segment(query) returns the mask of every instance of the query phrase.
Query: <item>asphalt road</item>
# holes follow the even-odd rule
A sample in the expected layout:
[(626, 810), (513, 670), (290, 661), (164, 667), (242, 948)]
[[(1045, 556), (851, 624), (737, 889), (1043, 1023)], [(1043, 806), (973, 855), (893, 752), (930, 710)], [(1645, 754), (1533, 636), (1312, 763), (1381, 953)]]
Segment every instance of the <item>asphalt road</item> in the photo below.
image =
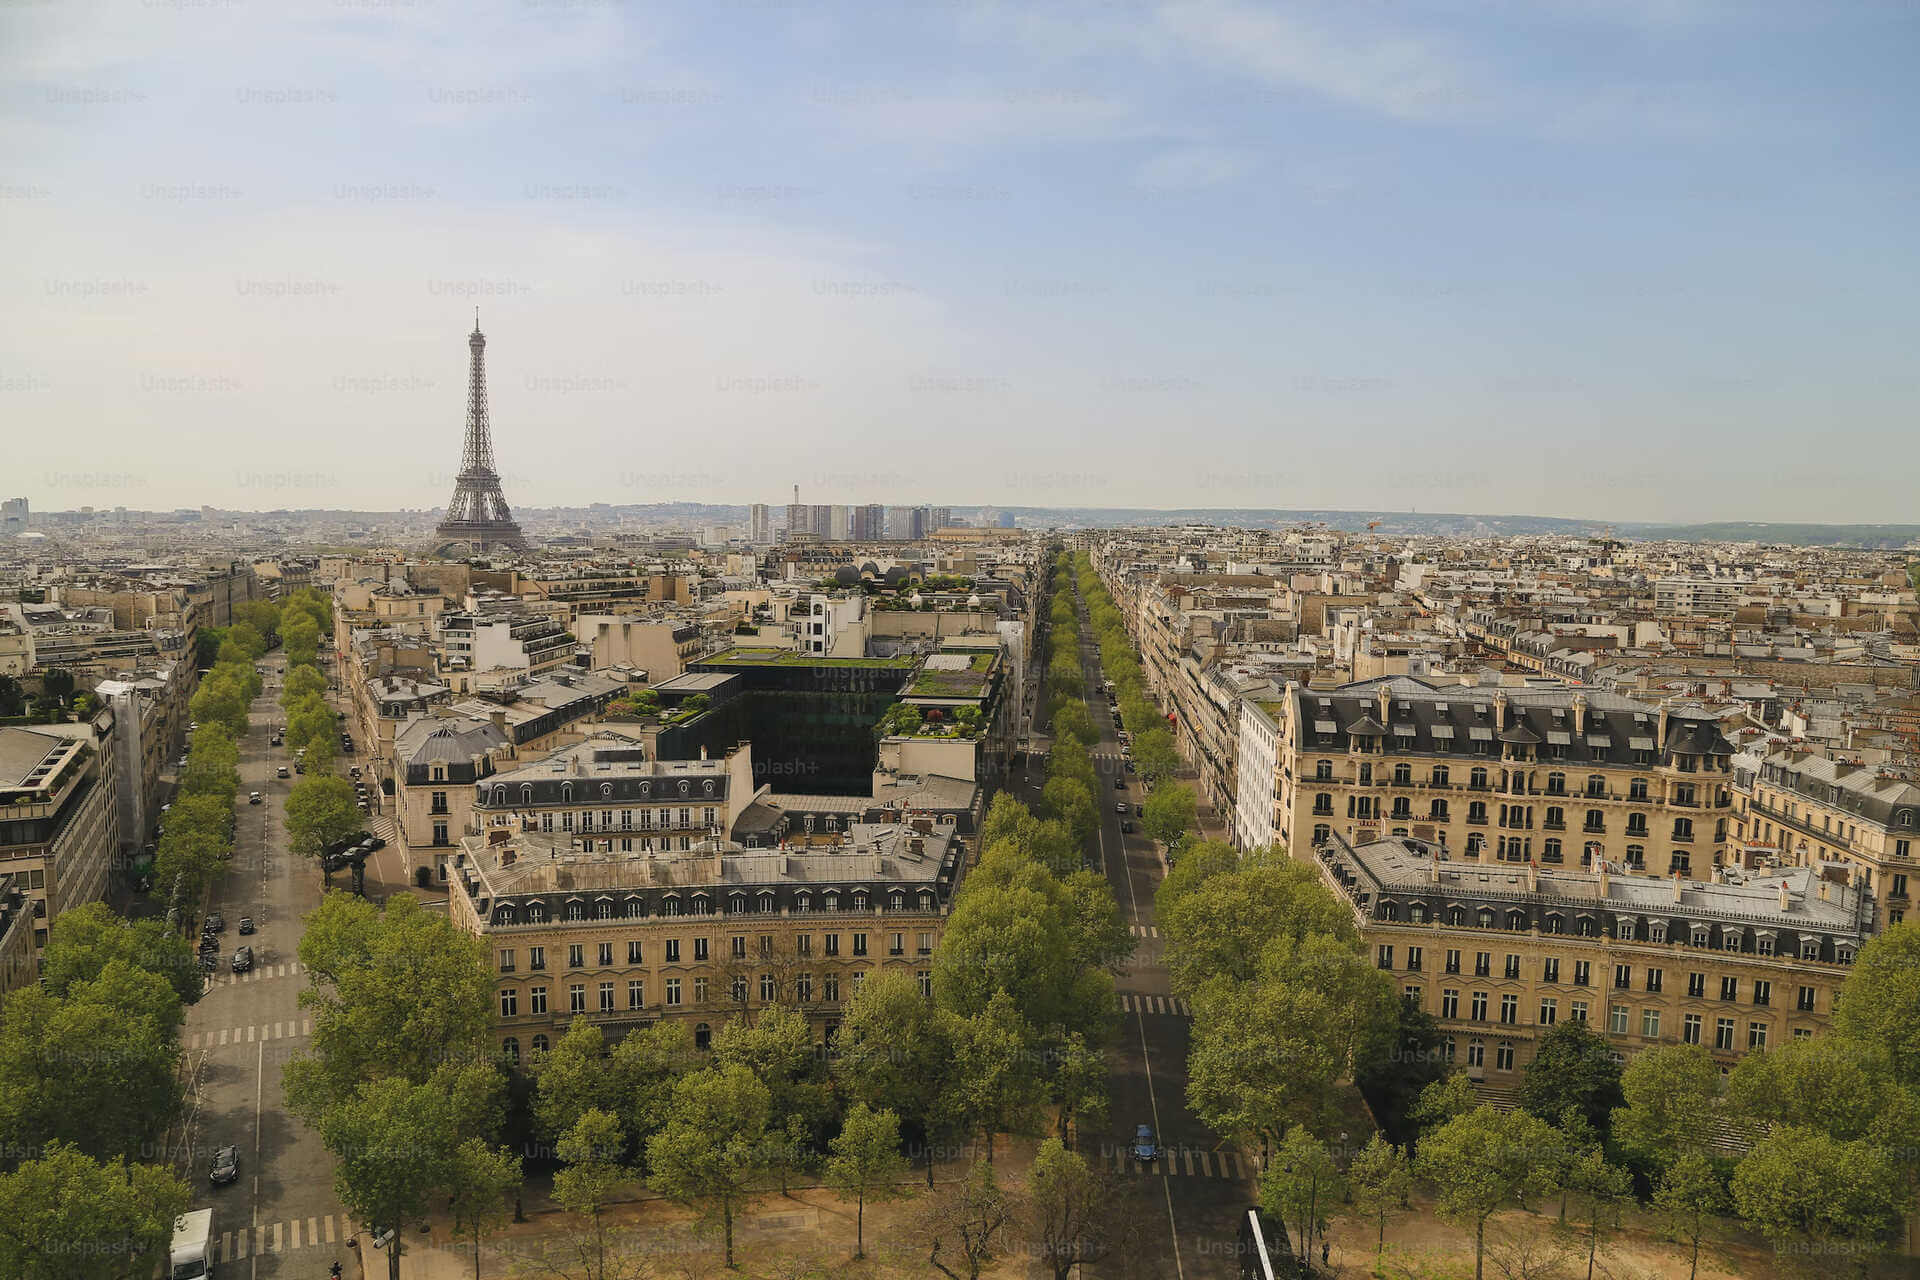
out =
[[(1125, 834), (1115, 804), (1144, 805), (1145, 783), (1127, 769), (1114, 720), (1101, 689), (1100, 657), (1076, 590), (1081, 626), (1081, 658), (1088, 685), (1087, 705), (1101, 738), (1089, 748), (1102, 794), (1095, 798), (1100, 823), (1089, 856), (1096, 855), (1137, 940), (1132, 962), (1117, 982), (1124, 1022), (1112, 1060), (1110, 1120), (1105, 1134), (1085, 1134), (1080, 1145), (1084, 1155), (1119, 1176), (1143, 1223), (1153, 1221), (1135, 1272), (1194, 1280), (1237, 1277), (1237, 1216), (1254, 1201), (1253, 1171), (1247, 1160), (1209, 1131), (1185, 1104), (1190, 1021), (1185, 1005), (1172, 997), (1155, 918), (1154, 894), (1166, 868), (1153, 841), (1140, 833)], [(1150, 1124), (1165, 1152), (1152, 1166), (1136, 1162), (1127, 1153), (1138, 1124)], [(1035, 765), (1025, 787), (1027, 803), (1037, 807), (1045, 774)]]
[[(252, 729), (240, 746), (240, 793), (235, 851), (226, 875), (214, 888), (212, 908), (225, 916), (219, 968), (202, 999), (189, 1010), (183, 1038), (190, 1077), (188, 1134), (193, 1208), (213, 1207), (222, 1280), (322, 1276), (335, 1258), (352, 1272), (353, 1262), (344, 1242), (353, 1230), (332, 1189), (333, 1162), (317, 1136), (284, 1110), (281, 1082), (287, 1060), (308, 1048), (311, 1024), (296, 1002), (305, 982), (296, 957), (301, 917), (319, 903), (322, 887), (313, 866), (287, 854), (282, 807), (293, 778), (275, 779), (276, 766), (290, 762), (284, 748), (269, 747), (269, 725), (277, 719), (280, 681), (272, 658), (264, 662), (267, 687), (252, 708)], [(240, 1179), (225, 1187), (211, 1187), (206, 1171), (216, 1146), (238, 1146)], [(229, 964), (235, 948), (251, 943), (256, 961), (252, 973), (234, 975)], [(245, 939), (237, 933), (242, 915), (251, 915), (258, 931)], [(264, 795), (258, 807), (245, 802), (248, 791)]]

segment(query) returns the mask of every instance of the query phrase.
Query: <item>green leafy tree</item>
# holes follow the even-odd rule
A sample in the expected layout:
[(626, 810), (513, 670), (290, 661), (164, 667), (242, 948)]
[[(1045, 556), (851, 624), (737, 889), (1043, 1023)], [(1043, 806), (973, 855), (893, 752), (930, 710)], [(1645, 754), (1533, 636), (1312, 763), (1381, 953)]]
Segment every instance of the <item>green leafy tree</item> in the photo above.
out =
[(1701, 1045), (1658, 1045), (1633, 1056), (1620, 1077), (1624, 1106), (1614, 1112), (1610, 1127), (1612, 1141), (1629, 1160), (1652, 1174), (1651, 1181), (1688, 1152), (1703, 1152), (1710, 1137), (1722, 1084), (1719, 1068)]
[(113, 962), (119, 962), (166, 979), (181, 1006), (197, 1003), (204, 989), (192, 947), (157, 919), (130, 921), (116, 915), (105, 904), (95, 902), (65, 911), (54, 921), (41, 961), (41, 982), (47, 993), (65, 998), (75, 986), (97, 980)]
[(665, 1123), (648, 1141), (649, 1182), (661, 1195), (696, 1208), (702, 1221), (720, 1227), (726, 1266), (734, 1266), (734, 1220), (766, 1162), (765, 1138), (771, 1106), (767, 1089), (742, 1065), (693, 1072), (676, 1083)]
[(1049, 814), (1063, 823), (1072, 834), (1077, 846), (1082, 846), (1092, 836), (1096, 825), (1094, 802), (1092, 794), (1083, 782), (1075, 778), (1054, 778), (1043, 784), (1042, 799)]
[(1920, 1087), (1920, 923), (1909, 921), (1893, 925), (1861, 948), (1839, 996), (1834, 1013), (1834, 1030), (1838, 1035), (1858, 1043), (1882, 1047), (1891, 1060), (1896, 1077), (1909, 1088)]
[[(1181, 761), (1171, 733), (1154, 719), (1143, 722), (1128, 719), (1127, 723), (1137, 728), (1132, 744), (1132, 755), (1141, 774), (1154, 781), (1171, 778), (1177, 774)], [(1142, 723), (1151, 724), (1152, 728), (1138, 728)]]
[(0, 1177), (0, 1274), (15, 1280), (121, 1280), (146, 1276), (166, 1263), (175, 1218), (190, 1205), (190, 1191), (174, 1174), (156, 1165), (97, 1160), (68, 1145), (57, 1145)]
[(1399, 1001), (1391, 1033), (1381, 1041), (1384, 1051), (1376, 1051), (1364, 1059), (1355, 1072), (1355, 1083), (1390, 1139), (1405, 1143), (1418, 1135), (1411, 1113), (1425, 1088), (1448, 1074), (1444, 1040), (1433, 1017), (1410, 1000)]
[[(1565, 1181), (1581, 1197), (1587, 1248), (1587, 1280), (1592, 1278), (1601, 1243), (1619, 1228), (1622, 1207), (1632, 1199), (1632, 1178), (1628, 1171), (1608, 1161), (1603, 1150), (1593, 1145), (1566, 1169)], [(1578, 1115), (1578, 1111), (1570, 1106), (1571, 1114)]]
[(504, 1149), (493, 1147), (480, 1137), (469, 1137), (454, 1149), (448, 1184), (454, 1238), (464, 1238), (472, 1244), (475, 1280), (480, 1280), (480, 1242), (507, 1222), (509, 1198), (521, 1184), (521, 1161)]
[(1531, 1194), (1545, 1194), (1554, 1188), (1551, 1164), (1542, 1160), (1542, 1153), (1557, 1149), (1560, 1140), (1546, 1123), (1524, 1110), (1504, 1114), (1484, 1104), (1449, 1121), (1421, 1139), (1415, 1168), (1436, 1189), (1436, 1210), (1442, 1218), (1473, 1230), (1476, 1280), (1484, 1277), (1486, 1223), (1493, 1213), (1510, 1202)]
[(902, 971), (882, 971), (859, 985), (848, 1005), (835, 1044), (835, 1071), (847, 1096), (874, 1108), (890, 1110), (920, 1131), (925, 1143), (927, 1183), (933, 1187), (936, 1143), (946, 1137), (950, 1114), (944, 1102), (955, 1075), (955, 1052), (950, 1036), (951, 1019), (942, 1018), (920, 994), (913, 978)]
[(1895, 1236), (1908, 1203), (1904, 1186), (1886, 1148), (1871, 1141), (1841, 1141), (1807, 1126), (1777, 1125), (1741, 1159), (1734, 1172), (1730, 1191), (1736, 1212), (1781, 1251), (1853, 1259), (1857, 1272)]
[(1196, 805), (1193, 793), (1189, 789), (1179, 786), (1165, 786), (1155, 790), (1145, 802), (1143, 823), (1146, 833), (1155, 840), (1169, 846), (1176, 846), (1194, 829), (1196, 818)]
[(713, 1062), (720, 1067), (736, 1064), (746, 1067), (768, 1091), (770, 1103), (769, 1131), (783, 1136), (781, 1141), (769, 1143), (769, 1162), (780, 1177), (784, 1194), (789, 1175), (806, 1169), (832, 1106), (821, 1058), (806, 1016), (792, 1007), (777, 1005), (762, 1010), (752, 1023), (741, 1020), (725, 1024), (713, 1040)]
[(1303, 1257), (1310, 1257), (1317, 1225), (1324, 1213), (1345, 1197), (1344, 1179), (1333, 1156), (1324, 1143), (1297, 1124), (1289, 1130), (1260, 1174), (1261, 1207), (1283, 1222), (1291, 1222)]
[(1570, 1107), (1577, 1109), (1589, 1124), (1603, 1134), (1614, 1109), (1624, 1103), (1621, 1087), (1621, 1068), (1608, 1041), (1580, 1021), (1561, 1022), (1540, 1039), (1533, 1059), (1528, 1065), (1517, 1094), (1521, 1106), (1540, 1119), (1553, 1123)]
[(301, 705), (311, 699), (323, 699), (327, 688), (326, 678), (315, 668), (308, 666), (298, 666), (289, 671), (281, 692), (281, 706), (290, 708)]
[(55, 666), (47, 669), (42, 678), (42, 687), (46, 694), (63, 702), (73, 695), (76, 685), (74, 673), (70, 669)]
[(862, 1103), (855, 1103), (848, 1111), (839, 1134), (832, 1140), (825, 1168), (826, 1183), (844, 1200), (852, 1199), (856, 1205), (856, 1258), (864, 1258), (864, 1207), (867, 1202), (882, 1202), (909, 1194), (899, 1183), (909, 1166), (901, 1152), (898, 1115), (888, 1109), (875, 1110)]
[(319, 1134), (336, 1162), (334, 1184), (341, 1201), (361, 1221), (378, 1228), (394, 1228), (387, 1250), (389, 1280), (398, 1280), (405, 1233), (401, 1226), (424, 1219), (437, 1197), (446, 1194), (455, 1177), (455, 1152), (464, 1138), (453, 1101), (433, 1084), (414, 1085), (402, 1078), (392, 1077), (364, 1082), (348, 1097), (328, 1106), (317, 1117)]
[(578, 1244), (586, 1280), (609, 1280), (618, 1266), (617, 1253), (610, 1253), (609, 1228), (603, 1212), (617, 1191), (634, 1180), (632, 1172), (620, 1163), (627, 1140), (615, 1115), (593, 1108), (582, 1115), (561, 1137), (555, 1152), (566, 1166), (554, 1176), (554, 1198), (561, 1207), (588, 1220), (588, 1235)]
[(351, 784), (345, 778), (309, 774), (294, 784), (285, 801), (285, 823), (291, 852), (301, 857), (317, 860), (328, 847), (360, 830), (360, 817)]
[(500, 1084), (490, 1045), (492, 982), (483, 961), (482, 943), (444, 917), (424, 910), (410, 894), (396, 894), (381, 908), (348, 894), (329, 894), (307, 918), (298, 953), (310, 981), (299, 1002), (314, 1015), (311, 1051), (287, 1064), (285, 1089), (290, 1106), (304, 1118), (316, 1118), (329, 1106), (352, 1095), (361, 1082), (395, 1077), (416, 1085), (428, 1081), (444, 1066), (481, 1068)]
[(1051, 1075), (1052, 1100), (1057, 1108), (1059, 1137), (1070, 1144), (1088, 1126), (1098, 1126), (1106, 1120), (1110, 1106), (1109, 1076), (1105, 1055), (1077, 1032), (1070, 1034), (1058, 1050), (1056, 1066)]
[(969, 1018), (948, 1013), (953, 1025), (949, 1035), (955, 1054), (955, 1079), (944, 1097), (961, 1130), (982, 1138), (989, 1164), (994, 1160), (996, 1133), (1029, 1133), (1035, 1131), (1044, 1090), (1033, 1050), (1034, 1034), (1005, 991), (996, 992), (986, 1008)]
[(113, 958), (91, 979), (70, 981), (62, 996), (36, 985), (11, 992), (0, 1007), (0, 1129), (10, 1144), (29, 1151), (67, 1142), (87, 1156), (104, 1160), (157, 1147), (180, 1108), (178, 1031), (182, 1016), (179, 998), (166, 978)]
[(1027, 1207), (1042, 1259), (1056, 1280), (1068, 1280), (1074, 1268), (1104, 1255), (1113, 1223), (1116, 1199), (1114, 1187), (1079, 1154), (1068, 1149), (1058, 1138), (1047, 1138), (1036, 1151), (1028, 1186)]
[(1689, 1248), (1689, 1280), (1696, 1280), (1702, 1244), (1708, 1239), (1716, 1219), (1728, 1209), (1730, 1202), (1725, 1186), (1710, 1160), (1699, 1151), (1687, 1150), (1676, 1156), (1667, 1167), (1655, 1193), (1654, 1204), (1662, 1215), (1668, 1235)]
[(26, 707), (26, 697), (23, 689), (18, 680), (10, 675), (0, 674), (0, 716), (9, 717), (21, 715)]
[(1355, 1211), (1376, 1225), (1376, 1269), (1384, 1247), (1384, 1233), (1388, 1215), (1407, 1205), (1412, 1183), (1411, 1167), (1404, 1150), (1388, 1141), (1381, 1133), (1375, 1132), (1365, 1147), (1355, 1154), (1347, 1171), (1347, 1183)]

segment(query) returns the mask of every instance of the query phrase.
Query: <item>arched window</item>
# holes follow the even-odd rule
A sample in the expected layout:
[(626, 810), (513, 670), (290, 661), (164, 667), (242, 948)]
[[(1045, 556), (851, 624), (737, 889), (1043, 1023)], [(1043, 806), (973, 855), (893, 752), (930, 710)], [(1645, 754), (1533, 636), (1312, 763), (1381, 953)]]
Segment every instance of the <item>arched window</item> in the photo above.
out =
[[(521, 791), (521, 800), (523, 805), (532, 805), (534, 798), (534, 787), (530, 784), (522, 784)], [(503, 796), (500, 802), (504, 803)], [(500, 789), (504, 793), (504, 787)]]
[(521, 1061), (521, 1054), (519, 1041), (513, 1037), (508, 1037), (503, 1041), (502, 1048), (503, 1056), (509, 1066), (517, 1067)]
[(1493, 928), (1495, 913), (1491, 908), (1481, 907), (1477, 912), (1476, 921), (1479, 928)]
[(1910, 809), (1901, 809), (1895, 813), (1895, 825), (1902, 828), (1911, 828), (1914, 824), (1914, 811)]
[(920, 910), (932, 910), (936, 904), (936, 895), (932, 889), (920, 889), (918, 897)]
[(703, 1051), (709, 1049), (711, 1042), (711, 1030), (709, 1024), (703, 1022), (696, 1025), (694, 1036), (696, 1048)]
[(1474, 789), (1485, 789), (1488, 783), (1488, 770), (1482, 767), (1476, 767), (1471, 770), (1469, 786)]
[(1466, 911), (1464, 907), (1457, 905), (1449, 907), (1448, 920), (1450, 925), (1459, 926), (1464, 925), (1466, 918)]
[(640, 794), (644, 797), (650, 795), (650, 781), (642, 780), (639, 785)]
[(811, 895), (809, 891), (802, 890), (795, 893), (792, 908), (795, 912), (807, 912), (811, 910)]
[(568, 781), (562, 783), (561, 790), (561, 797), (562, 803), (570, 803), (573, 798), (573, 787), (572, 782)]
[(855, 889), (852, 893), (852, 910), (857, 911), (864, 911), (868, 909), (868, 895), (866, 889)]
[(727, 902), (727, 910), (729, 914), (735, 914), (744, 913), (746, 909), (746, 895), (737, 892), (729, 895)]
[(509, 925), (516, 922), (516, 913), (514, 907), (510, 905), (502, 905), (496, 909), (494, 917), (495, 923)]
[(903, 890), (896, 888), (889, 893), (888, 900), (888, 907), (892, 910), (902, 910), (905, 905), (905, 894)]
[(1526, 931), (1528, 923), (1526, 913), (1521, 910), (1516, 909), (1508, 911), (1506, 918), (1506, 928), (1510, 931)]
[(528, 921), (535, 923), (544, 922), (547, 918), (547, 911), (544, 904), (538, 902), (528, 903), (527, 910)]
[(1427, 918), (1427, 909), (1423, 903), (1414, 903), (1409, 906), (1409, 921), (1416, 923), (1424, 923)]
[(536, 1054), (548, 1052), (549, 1047), (549, 1037), (544, 1034), (535, 1034), (531, 1040), (531, 1049)]
[(1547, 915), (1545, 923), (1546, 927), (1545, 931), (1550, 934), (1558, 935), (1564, 932), (1564, 917), (1557, 913)]
[(1382, 902), (1381, 907), (1381, 919), (1388, 921), (1398, 921), (1398, 905), (1391, 902)]
[(503, 785), (496, 785), (493, 789), (493, 799), (492, 803), (496, 806), (505, 806), (507, 802), (507, 788)]

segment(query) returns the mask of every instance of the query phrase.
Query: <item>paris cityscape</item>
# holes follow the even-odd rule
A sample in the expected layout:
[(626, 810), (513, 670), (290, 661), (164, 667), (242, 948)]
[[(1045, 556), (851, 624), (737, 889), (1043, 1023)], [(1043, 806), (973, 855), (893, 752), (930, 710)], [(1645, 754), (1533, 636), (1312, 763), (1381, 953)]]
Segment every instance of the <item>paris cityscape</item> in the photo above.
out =
[(9, 8), (1, 212), (16, 252), (0, 379), (0, 1280), (462, 1279), (1625, 1280), (1920, 1274), (1920, 760), (1920, 520), (1914, 517), (1912, 57), (1920, 22), (1911, 5), (1639, 0), (1474, 6), (1079, 0), (910, 6), (399, 0), (280, 12), (238, 2), (84, 10), (57, 1)]

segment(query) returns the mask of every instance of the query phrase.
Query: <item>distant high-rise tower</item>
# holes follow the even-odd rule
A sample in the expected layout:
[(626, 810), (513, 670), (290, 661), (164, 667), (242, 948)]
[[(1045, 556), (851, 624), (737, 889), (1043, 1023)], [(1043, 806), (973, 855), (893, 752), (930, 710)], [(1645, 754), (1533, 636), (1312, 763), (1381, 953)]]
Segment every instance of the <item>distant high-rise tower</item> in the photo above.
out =
[(750, 504), (748, 541), (757, 545), (765, 545), (772, 541), (772, 526), (770, 509), (766, 503)]
[(469, 336), (470, 364), (467, 415), (462, 463), (447, 514), (436, 530), (443, 540), (468, 543), (476, 552), (498, 547), (525, 549), (525, 540), (504, 498), (492, 454), (484, 359), (485, 339), (480, 330), (476, 311), (476, 328)]

